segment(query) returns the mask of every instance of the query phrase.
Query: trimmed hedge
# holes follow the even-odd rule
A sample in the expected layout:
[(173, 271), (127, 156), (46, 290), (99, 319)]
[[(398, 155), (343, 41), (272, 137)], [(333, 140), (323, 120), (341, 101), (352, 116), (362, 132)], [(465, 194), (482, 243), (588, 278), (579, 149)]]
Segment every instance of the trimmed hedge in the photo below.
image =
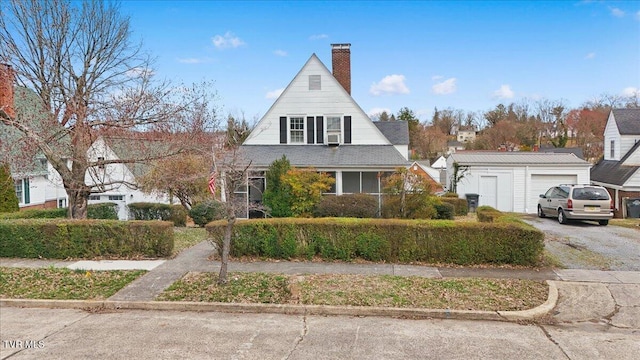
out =
[(484, 205), (477, 208), (476, 210), (477, 218), (479, 222), (486, 222), (490, 223), (495, 222), (500, 218), (504, 216), (504, 214), (498, 210), (492, 207)]
[(172, 254), (174, 243), (173, 224), (169, 222), (147, 221), (82, 220), (19, 219), (13, 220), (0, 220), (0, 257), (37, 258), (63, 259), (68, 258), (123, 257), (166, 257)]
[(377, 216), (378, 210), (378, 199), (372, 195), (366, 194), (348, 194), (344, 195), (338, 196), (329, 195), (323, 196), (321, 200), (316, 206), (313, 213), (313, 217), (345, 217), (368, 218), (373, 218)]
[[(318, 255), (326, 260), (338, 259), (348, 261), (358, 258), (375, 261), (409, 263), (414, 262), (437, 263), (450, 263), (463, 265), (478, 264), (502, 264), (535, 265), (540, 258), (543, 248), (544, 233), (524, 223), (491, 223), (457, 222), (445, 220), (350, 219), (340, 218), (304, 219), (283, 218), (246, 220), (235, 224), (232, 237), (231, 256), (253, 256), (282, 259), (301, 258), (310, 259)], [(221, 247), (226, 221), (216, 221), (208, 224), (206, 228), (213, 242)]]
[(181, 205), (171, 205), (159, 203), (149, 203), (142, 202), (138, 203), (132, 203), (128, 205), (130, 217), (136, 220), (153, 220), (172, 221), (175, 226), (186, 226), (187, 212)]
[[(0, 214), (0, 219), (41, 219), (66, 218), (68, 214), (68, 208), (54, 208), (52, 209), (29, 209), (21, 211), (9, 213), (4, 213)], [(89, 204), (87, 208), (87, 217), (90, 219), (103, 219), (116, 220), (118, 219), (117, 208), (117, 204), (113, 203), (99, 203), (97, 204)]]
[(452, 205), (454, 210), (454, 216), (466, 216), (468, 213), (468, 203), (466, 199), (450, 196), (444, 196), (439, 198), (443, 203), (447, 203)]
[(225, 210), (224, 206), (221, 202), (213, 200), (209, 200), (202, 202), (195, 205), (190, 209), (189, 214), (195, 224), (201, 227), (203, 227), (208, 223), (214, 220), (219, 220), (223, 218)]

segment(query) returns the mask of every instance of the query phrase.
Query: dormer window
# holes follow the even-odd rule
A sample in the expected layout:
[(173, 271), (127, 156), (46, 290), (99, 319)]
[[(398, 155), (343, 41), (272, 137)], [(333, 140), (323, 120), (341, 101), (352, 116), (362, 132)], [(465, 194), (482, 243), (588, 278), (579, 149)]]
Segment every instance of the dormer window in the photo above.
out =
[(290, 117), (290, 143), (304, 143), (304, 117)]
[(615, 140), (611, 140), (610, 143), (610, 157), (613, 161), (615, 158)]

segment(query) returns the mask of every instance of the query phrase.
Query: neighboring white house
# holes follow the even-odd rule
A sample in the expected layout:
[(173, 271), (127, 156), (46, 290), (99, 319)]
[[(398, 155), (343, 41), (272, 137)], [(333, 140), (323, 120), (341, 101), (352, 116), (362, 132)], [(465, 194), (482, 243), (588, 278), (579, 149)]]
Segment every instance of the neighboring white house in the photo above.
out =
[(465, 198), (466, 194), (479, 194), (478, 206), (487, 205), (505, 212), (532, 213), (536, 212), (539, 195), (545, 193), (548, 188), (559, 184), (576, 183), (588, 184), (590, 180), (589, 172), (590, 164), (570, 153), (506, 152), (457, 152), (447, 157), (447, 189), (452, 189), (456, 163), (458, 168), (457, 175), (459, 179), (456, 191), (461, 198)]
[(457, 141), (463, 143), (472, 142), (476, 140), (477, 131), (473, 130), (458, 130), (457, 135)]
[(381, 196), (381, 175), (386, 172), (393, 172), (397, 167), (408, 167), (408, 149), (409, 139), (407, 122), (401, 121), (373, 122), (351, 96), (350, 44), (332, 44), (333, 75), (314, 53), (258, 123), (240, 148), (241, 152), (251, 163), (253, 173), (250, 187), (246, 196), (247, 202), (260, 202), (265, 185), (264, 172), (272, 162), (285, 156), (294, 167), (312, 167), (320, 171), (327, 172), (334, 176), (336, 181), (331, 193), (338, 195), (353, 193), (366, 193)]
[(606, 187), (614, 200), (614, 217), (628, 217), (627, 210), (627, 201), (634, 202), (640, 198), (640, 109), (614, 109), (610, 112), (604, 133), (604, 159), (594, 166), (591, 172), (591, 179), (592, 183)]

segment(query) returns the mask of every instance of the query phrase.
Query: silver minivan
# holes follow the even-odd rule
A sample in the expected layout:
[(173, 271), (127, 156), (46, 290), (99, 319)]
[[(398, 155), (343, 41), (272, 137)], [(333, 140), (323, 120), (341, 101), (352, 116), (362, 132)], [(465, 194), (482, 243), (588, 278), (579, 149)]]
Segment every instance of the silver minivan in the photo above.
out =
[(591, 220), (598, 221), (600, 225), (608, 225), (609, 219), (613, 218), (613, 202), (607, 190), (601, 186), (591, 185), (562, 184), (551, 188), (544, 194), (541, 194), (538, 203), (538, 216), (542, 218), (549, 216), (553, 216), (557, 217), (559, 223), (564, 224), (569, 220)]

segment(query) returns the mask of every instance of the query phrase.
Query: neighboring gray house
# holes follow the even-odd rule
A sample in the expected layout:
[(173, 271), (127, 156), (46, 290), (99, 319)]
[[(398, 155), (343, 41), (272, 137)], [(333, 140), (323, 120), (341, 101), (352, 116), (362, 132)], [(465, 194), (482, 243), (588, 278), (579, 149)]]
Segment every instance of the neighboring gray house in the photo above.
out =
[(450, 155), (447, 159), (447, 189), (452, 189), (452, 180), (454, 176), (454, 163), (459, 167), (458, 176), (462, 175), (462, 179), (457, 184), (457, 194), (464, 199), (466, 194), (479, 194), (478, 206), (487, 205), (505, 212), (530, 213), (536, 213), (539, 195), (545, 193), (550, 187), (565, 183), (589, 183), (589, 174), (590, 164), (570, 153), (510, 152), (481, 152), (461, 151)]
[(256, 126), (240, 148), (242, 156), (251, 161), (251, 185), (244, 195), (248, 202), (260, 202), (265, 188), (264, 172), (272, 162), (285, 156), (294, 167), (311, 167), (335, 176), (336, 183), (331, 192), (337, 195), (356, 193), (365, 193), (381, 196), (381, 175), (386, 172), (393, 172), (397, 167), (408, 167), (408, 152), (409, 136), (407, 123), (403, 121), (383, 122), (373, 122), (351, 96), (350, 44), (332, 44), (333, 75), (314, 53)]
[(614, 109), (610, 112), (604, 133), (604, 159), (594, 166), (591, 172), (591, 183), (607, 188), (614, 200), (614, 216), (618, 218), (627, 217), (627, 202), (631, 203), (640, 198), (640, 109)]

